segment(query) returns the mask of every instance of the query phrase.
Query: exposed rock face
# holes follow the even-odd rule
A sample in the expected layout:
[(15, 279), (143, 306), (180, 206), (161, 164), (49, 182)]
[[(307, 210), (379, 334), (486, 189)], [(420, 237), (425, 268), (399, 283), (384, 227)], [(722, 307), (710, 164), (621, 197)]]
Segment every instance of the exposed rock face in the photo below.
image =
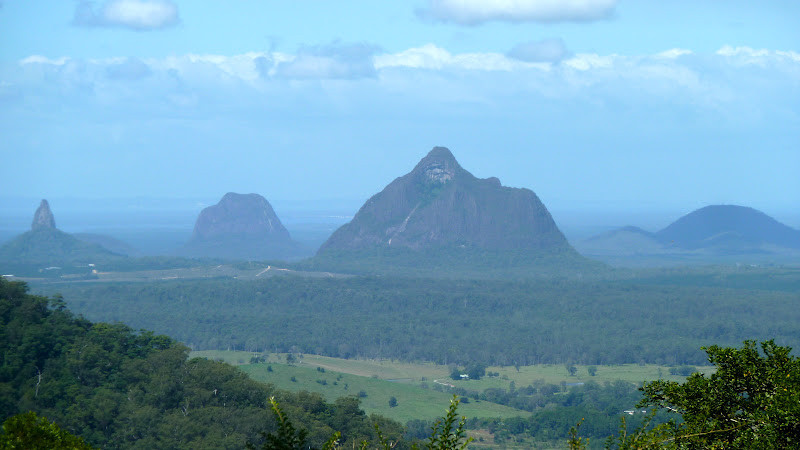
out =
[(50, 209), (48, 201), (44, 198), (41, 202), (34, 215), (31, 228), (32, 230), (45, 229), (55, 229), (56, 227), (54, 216)]
[(50, 266), (69, 265), (77, 263), (84, 264), (117, 261), (123, 257), (95, 244), (82, 241), (67, 233), (61, 231), (56, 228), (54, 217), (46, 200), (42, 200), (34, 215), (31, 230), (18, 236), (0, 247), (0, 262), (15, 264), (45, 264)]
[(442, 247), (483, 249), (493, 251), (571, 249), (546, 208), (535, 194), (527, 189), (503, 187), (497, 178), (479, 179), (461, 167), (447, 148), (436, 147), (409, 173), (393, 181), (385, 189), (368, 200), (349, 223), (338, 229), (320, 249), (320, 253), (332, 250), (357, 250), (375, 248), (405, 248), (416, 250)]
[(278, 241), (290, 239), (289, 233), (283, 225), (266, 199), (258, 194), (247, 194), (227, 193), (218, 204), (203, 209), (196, 222), (193, 233), (192, 240), (206, 240), (222, 236), (229, 237), (233, 235), (245, 237), (266, 238)]
[(218, 204), (203, 209), (196, 222), (192, 237), (187, 244), (179, 253), (186, 256), (201, 257), (216, 257), (232, 259), (256, 259), (289, 258), (298, 256), (299, 246), (294, 242), (267, 200), (258, 194), (247, 194), (227, 193)]

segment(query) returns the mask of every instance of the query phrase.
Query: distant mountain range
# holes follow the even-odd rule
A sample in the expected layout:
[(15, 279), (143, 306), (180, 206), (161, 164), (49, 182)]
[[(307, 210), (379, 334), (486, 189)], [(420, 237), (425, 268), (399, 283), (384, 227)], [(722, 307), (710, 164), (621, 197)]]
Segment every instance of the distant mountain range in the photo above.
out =
[[(613, 263), (623, 260), (646, 259), (654, 264), (710, 262), (741, 256), (781, 257), (783, 261), (797, 261), (800, 256), (800, 232), (752, 208), (733, 205), (711, 205), (689, 213), (656, 233), (632, 226), (623, 227), (574, 243), (580, 254), (570, 245), (537, 195), (529, 189), (504, 187), (497, 178), (479, 179), (463, 168), (447, 148), (435, 147), (408, 173), (389, 183), (382, 191), (369, 198), (349, 223), (340, 227), (324, 242), (314, 257), (295, 264), (297, 268), (334, 272), (431, 274), (444, 272), (455, 275), (475, 272), (514, 275), (589, 270), (603, 266), (585, 257)], [(300, 259), (311, 252), (293, 240), (268, 201), (260, 195), (228, 193), (215, 205), (203, 209), (198, 216), (191, 239), (174, 254), (185, 257), (259, 261)], [(6, 268), (23, 266), (26, 271), (61, 265), (81, 267), (99, 263), (126, 263), (114, 267), (146, 267), (147, 261), (132, 262), (126, 258), (141, 256), (134, 247), (109, 236), (85, 233), (72, 235), (59, 230), (47, 200), (43, 200), (34, 215), (30, 230), (0, 246), (0, 264)], [(183, 264), (175, 259), (171, 265)]]
[(135, 257), (142, 256), (142, 252), (129, 244), (123, 241), (104, 234), (88, 233), (74, 233), (71, 235), (82, 241), (98, 245), (114, 253), (121, 255)]
[(652, 233), (637, 227), (624, 227), (595, 236), (576, 244), (577, 248), (586, 256), (693, 256), (778, 255), (800, 253), (800, 232), (779, 222), (762, 212), (749, 207), (733, 205), (711, 205), (696, 210), (678, 219), (660, 231)]
[(447, 147), (435, 147), (407, 174), (396, 179), (365, 203), (350, 222), (337, 230), (321, 247), (314, 259), (315, 264), (324, 261), (334, 265), (361, 261), (364, 266), (409, 266), (420, 267), (439, 266), (448, 270), (464, 266), (477, 267), (538, 266), (552, 268), (560, 264), (579, 264), (587, 262), (574, 251), (537, 195), (529, 189), (504, 187), (497, 178), (478, 179), (461, 167)]
[(226, 193), (217, 204), (203, 209), (197, 219), (190, 241), (176, 253), (182, 256), (193, 257), (209, 257), (244, 260), (284, 259), (296, 257), (303, 253), (301, 246), (293, 240), (267, 200), (259, 194), (248, 194)]
[(800, 232), (781, 223), (762, 212), (749, 207), (730, 205), (711, 205), (687, 214), (654, 235), (664, 245), (673, 245), (687, 249), (713, 248), (721, 250), (739, 251), (749, 249), (760, 249), (766, 246), (800, 249)]

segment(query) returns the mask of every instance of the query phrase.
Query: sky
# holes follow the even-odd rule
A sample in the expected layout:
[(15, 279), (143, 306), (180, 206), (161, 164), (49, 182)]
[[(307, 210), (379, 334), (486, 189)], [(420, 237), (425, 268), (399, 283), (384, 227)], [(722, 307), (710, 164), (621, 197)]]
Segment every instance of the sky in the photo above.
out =
[(259, 193), (271, 201), (293, 202), (351, 200), (357, 205), (409, 170), (434, 146), (448, 146), (463, 167), (479, 177), (498, 176), (504, 185), (532, 189), (551, 210), (691, 210), (710, 204), (740, 204), (777, 214), (800, 209), (800, 1), (503, 0), (333, 1), (1, 0), (0, 13), (0, 197), (100, 199), (146, 197), (220, 199), (225, 192)]

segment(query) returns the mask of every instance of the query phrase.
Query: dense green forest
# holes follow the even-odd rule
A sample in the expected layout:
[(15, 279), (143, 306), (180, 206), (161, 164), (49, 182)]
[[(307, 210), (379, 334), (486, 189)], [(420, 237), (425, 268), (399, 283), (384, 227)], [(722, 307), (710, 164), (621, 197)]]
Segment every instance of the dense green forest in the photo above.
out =
[[(584, 419), (580, 434), (600, 442), (617, 431), (620, 417), (627, 410), (632, 410), (642, 397), (638, 385), (621, 381), (610, 383), (590, 382), (574, 386), (557, 385), (540, 382), (525, 386), (508, 389), (490, 388), (480, 392), (457, 388), (454, 392), (465, 401), (489, 401), (533, 412), (531, 416), (502, 419), (490, 419), (472, 418), (466, 422), (469, 429), (485, 429), (492, 433), (495, 443), (500, 444), (516, 442), (564, 442), (571, 428)], [(424, 439), (426, 427), (416, 421), (408, 424), (410, 433)], [(630, 418), (631, 424), (640, 424), (644, 417), (640, 410)], [(661, 414), (655, 423), (665, 422)]]
[(774, 339), (782, 345), (798, 346), (800, 271), (794, 269), (730, 270), (726, 272), (673, 270), (643, 272), (639, 275), (587, 281), (554, 278), (522, 281), (422, 279), (387, 277), (318, 278), (290, 276), (253, 280), (224, 279), (169, 281), (154, 283), (79, 283), (38, 286), (39, 291), (50, 295), (61, 292), (72, 309), (92, 320), (117, 321), (169, 335), (196, 349), (231, 349), (278, 352), (294, 351), (341, 357), (378, 357), (465, 364), (526, 365), (544, 363), (615, 364), (619, 363), (702, 364), (706, 358), (700, 347), (713, 344), (735, 345), (746, 339)]
[[(67, 310), (67, 304), (112, 307), (108, 311), (135, 311), (145, 320), (181, 316), (186, 327), (205, 314), (223, 317), (205, 322), (210, 336), (213, 328), (233, 319), (231, 328), (261, 318), (261, 333), (270, 339), (289, 329), (288, 338), (307, 337), (318, 349), (342, 350), (341, 342), (368, 342), (373, 333), (381, 338), (379, 350), (385, 356), (405, 351), (394, 343), (405, 328), (407, 335), (422, 333), (432, 344), (442, 345), (438, 338), (457, 348), (442, 354), (451, 363), (462, 362), (466, 370), (495, 362), (477, 344), (481, 340), (499, 350), (499, 358), (514, 354), (503, 353), (500, 340), (516, 351), (524, 346), (514, 346), (517, 339), (530, 343), (520, 325), (529, 321), (528, 333), (548, 334), (569, 329), (581, 331), (555, 336), (575, 338), (579, 345), (568, 350), (584, 347), (599, 336), (611, 343), (605, 353), (624, 341), (612, 341), (623, 327), (602, 330), (611, 326), (609, 316), (634, 327), (634, 334), (651, 326), (663, 334), (668, 326), (685, 341), (643, 336), (637, 353), (665, 359), (664, 347), (675, 352), (689, 341), (703, 354), (703, 359), (675, 358), (676, 361), (699, 362), (706, 358), (700, 344), (738, 339), (737, 333), (777, 333), (780, 342), (790, 342), (797, 314), (791, 311), (797, 300), (795, 285), (798, 282), (794, 271), (747, 272), (744, 275), (696, 273), (687, 286), (675, 286), (682, 277), (672, 272), (644, 274), (636, 280), (507, 282), (508, 281), (411, 280), (398, 278), (315, 279), (287, 276), (258, 281), (219, 280), (70, 285), (57, 286), (80, 300), (29, 295), (26, 284), (0, 279), (0, 412), (3, 419), (31, 410), (96, 447), (240, 448), (248, 442), (259, 448), (270, 434), (280, 430), (268, 406), (273, 395), (289, 419), (308, 431), (308, 444), (320, 446), (338, 430), (344, 443), (379, 442), (374, 426), (378, 423), (383, 437), (401, 443), (398, 449), (430, 436), (431, 422), (413, 421), (404, 427), (380, 416), (365, 416), (355, 395), (327, 403), (321, 395), (304, 392), (293, 394), (253, 381), (233, 366), (203, 359), (188, 359), (188, 348), (170, 338), (120, 324), (94, 323)], [(495, 445), (563, 444), (572, 427), (582, 419), (581, 437), (592, 437), (596, 446), (618, 429), (620, 413), (639, 402), (639, 406), (681, 405), (681, 391), (694, 389), (692, 384), (658, 382), (647, 385), (643, 401), (637, 385), (620, 381), (569, 386), (544, 383), (479, 390), (456, 388), (463, 402), (495, 402), (531, 412), (531, 416), (508, 419), (471, 418), (466, 425), (479, 433), (489, 433)], [(787, 402), (796, 396), (796, 358), (788, 356), (788, 348), (765, 347), (765, 354), (777, 354), (774, 370), (760, 362), (758, 354), (746, 357), (752, 373), (780, 374), (772, 382), (792, 387)], [(628, 419), (628, 427), (638, 430), (649, 427), (642, 435), (661, 440), (687, 433), (679, 422), (668, 422), (668, 411), (659, 412), (653, 420), (639, 411)], [(712, 346), (711, 360), (725, 371), (708, 379), (730, 378), (736, 387), (749, 372), (738, 369), (731, 373), (726, 364), (730, 361), (715, 355), (735, 351)], [(777, 436), (781, 439), (796, 432), (790, 426), (797, 409), (783, 416)], [(540, 351), (538, 358), (580, 363), (564, 353)], [(335, 330), (346, 333), (336, 347), (319, 347)], [(403, 341), (424, 360), (422, 340)], [(278, 344), (294, 351), (308, 351), (301, 341)], [(437, 336), (431, 332), (437, 324), (453, 334)], [(506, 321), (502, 339), (489, 339)], [(703, 391), (702, 374), (690, 378)], [(451, 355), (463, 350), (468, 357), (454, 358)], [(716, 422), (695, 427), (722, 427)], [(359, 340), (355, 324), (363, 327)], [(557, 328), (546, 323), (561, 320)], [(737, 326), (720, 328), (726, 321)], [(627, 437), (615, 437), (623, 445)]]
[(90, 445), (107, 448), (243, 448), (248, 441), (259, 447), (266, 434), (278, 429), (269, 406), (269, 397), (275, 396), (290, 419), (308, 430), (308, 443), (320, 447), (335, 430), (342, 433), (342, 443), (377, 441), (374, 424), (379, 424), (384, 435), (395, 441), (401, 438), (402, 426), (378, 416), (367, 417), (360, 409), (357, 397), (345, 397), (328, 404), (319, 395), (306, 393), (290, 394), (254, 381), (232, 366), (203, 359), (188, 359), (188, 348), (165, 336), (142, 331), (136, 332), (122, 324), (94, 323), (71, 314), (61, 297), (48, 298), (29, 295), (25, 283), (6, 281), (0, 278), (0, 419), (31, 411), (54, 422), (65, 431), (83, 438)]
[(417, 250), (405, 248), (380, 248), (353, 250), (348, 251), (332, 249), (319, 252), (316, 256), (290, 265), (301, 270), (341, 272), (354, 274), (391, 276), (401, 273), (407, 277), (419, 277), (493, 279), (542, 278), (557, 276), (573, 278), (604, 275), (610, 269), (602, 263), (583, 257), (570, 247), (550, 249), (547, 253), (528, 249), (507, 249), (500, 251), (454, 245), (450, 246), (439, 246)]

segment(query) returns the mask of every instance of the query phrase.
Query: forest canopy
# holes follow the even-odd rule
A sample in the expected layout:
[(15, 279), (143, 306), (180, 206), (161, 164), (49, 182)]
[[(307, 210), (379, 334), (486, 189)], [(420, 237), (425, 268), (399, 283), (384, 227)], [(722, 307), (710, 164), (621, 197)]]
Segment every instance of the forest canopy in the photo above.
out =
[(196, 349), (232, 349), (277, 352), (295, 351), (345, 358), (389, 358), (430, 361), (464, 366), (475, 363), (494, 365), (655, 363), (665, 365), (703, 364), (706, 355), (699, 348), (710, 345), (736, 345), (746, 339), (774, 339), (784, 345), (800, 346), (796, 331), (800, 316), (796, 303), (800, 271), (712, 274), (697, 271), (677, 274), (667, 271), (630, 279), (581, 281), (562, 279), (515, 281), (424, 279), (394, 277), (362, 277), (322, 279), (298, 276), (285, 276), (254, 280), (219, 279), (170, 281), (155, 283), (104, 283), (47, 285), (46, 293), (63, 292), (71, 308), (94, 320), (117, 321), (167, 334)]
[(122, 324), (94, 323), (71, 314), (61, 297), (49, 298), (29, 295), (25, 283), (0, 280), (0, 418), (4, 419), (31, 411), (55, 423), (65, 432), (81, 437), (91, 446), (129, 448), (243, 448), (248, 441), (260, 446), (263, 432), (274, 432), (278, 427), (269, 409), (269, 397), (277, 398), (288, 416), (307, 429), (309, 444), (321, 446), (335, 430), (340, 432), (343, 443), (377, 440), (374, 424), (379, 423), (384, 434), (397, 442), (402, 432), (401, 425), (378, 416), (366, 417), (356, 397), (344, 397), (328, 404), (319, 394), (283, 392), (252, 380), (239, 370), (224, 363), (188, 357), (188, 348), (166, 336), (144, 331), (137, 332)]

